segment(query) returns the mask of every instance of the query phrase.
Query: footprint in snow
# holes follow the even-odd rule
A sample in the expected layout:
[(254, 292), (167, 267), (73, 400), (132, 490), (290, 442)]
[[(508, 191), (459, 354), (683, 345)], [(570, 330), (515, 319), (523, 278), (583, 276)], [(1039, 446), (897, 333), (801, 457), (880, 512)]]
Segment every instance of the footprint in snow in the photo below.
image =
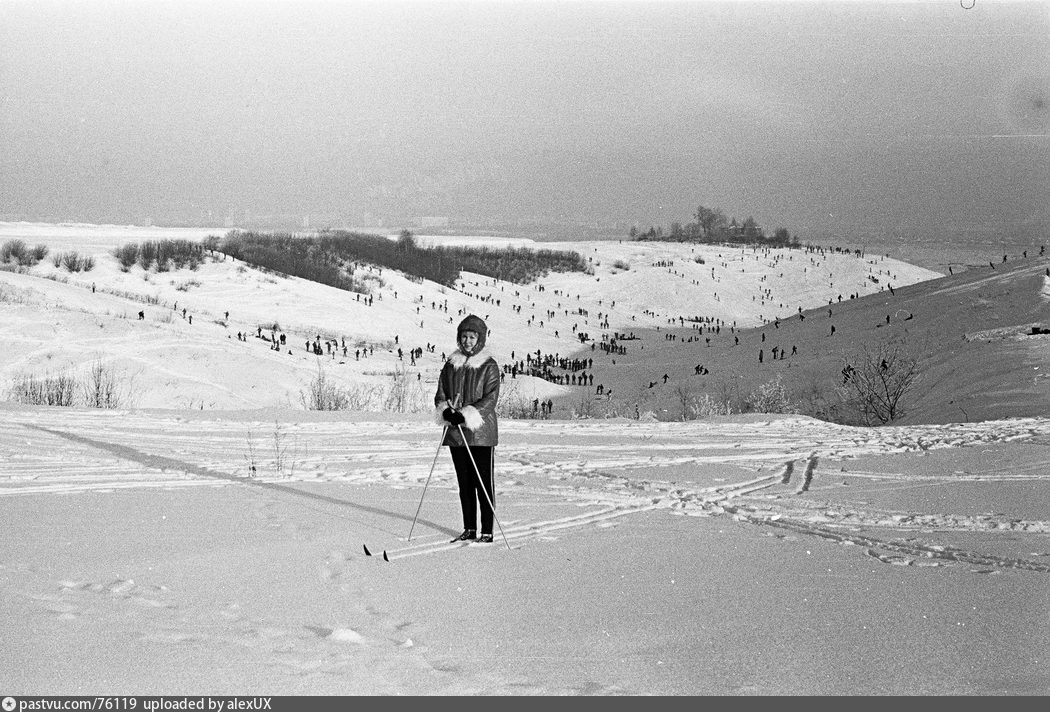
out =
[(319, 569), (320, 577), (325, 581), (337, 581), (343, 577), (346, 564), (352, 557), (342, 551), (336, 550), (332, 550), (325, 558)]
[(39, 603), (47, 612), (55, 615), (58, 620), (74, 620), (79, 617), (80, 613), (77, 607), (63, 600), (62, 596), (42, 595), (28, 595), (29, 598)]
[(173, 604), (162, 599), (168, 592), (167, 587), (154, 585), (139, 585), (130, 579), (117, 579), (108, 583), (64, 581), (59, 583), (65, 591), (82, 591), (107, 595), (142, 605), (159, 608), (174, 608)]
[(304, 626), (310, 631), (319, 638), (336, 642), (359, 644), (364, 644), (368, 642), (367, 638), (351, 628), (330, 628), (318, 626)]
[(138, 638), (141, 642), (167, 644), (190, 643), (200, 642), (201, 638), (194, 634), (186, 632), (176, 631), (161, 631), (143, 634)]

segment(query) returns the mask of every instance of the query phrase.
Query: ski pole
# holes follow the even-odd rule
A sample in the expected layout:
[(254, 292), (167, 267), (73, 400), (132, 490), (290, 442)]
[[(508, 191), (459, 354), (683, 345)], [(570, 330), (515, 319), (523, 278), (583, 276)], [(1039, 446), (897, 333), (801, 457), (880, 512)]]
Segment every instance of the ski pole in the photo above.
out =
[(425, 496), (426, 490), (433, 473), (448, 427), (447, 423), (443, 429), (442, 435), (429, 473), (425, 483), (423, 492), (412, 523), (408, 537), (409, 542), (411, 539), (412, 533)]
[(469, 446), (466, 446), (467, 440), (463, 431), (462, 425), (457, 425), (467, 451), (468, 455), (474, 467), (476, 475), (490, 507), (493, 513), (493, 517), (509, 550), (511, 550), (511, 548), (496, 514), (493, 502), (488, 492)]

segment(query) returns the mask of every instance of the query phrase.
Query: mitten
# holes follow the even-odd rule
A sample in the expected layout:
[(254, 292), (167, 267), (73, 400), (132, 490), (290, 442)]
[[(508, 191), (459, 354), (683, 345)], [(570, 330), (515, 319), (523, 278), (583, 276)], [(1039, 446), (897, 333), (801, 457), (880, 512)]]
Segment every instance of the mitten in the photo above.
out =
[(450, 407), (446, 407), (442, 414), (443, 419), (451, 423), (452, 423), (452, 417), (455, 415), (455, 411)]
[(461, 425), (465, 423), (465, 417), (459, 411), (454, 411), (448, 419), (450, 423), (457, 426)]

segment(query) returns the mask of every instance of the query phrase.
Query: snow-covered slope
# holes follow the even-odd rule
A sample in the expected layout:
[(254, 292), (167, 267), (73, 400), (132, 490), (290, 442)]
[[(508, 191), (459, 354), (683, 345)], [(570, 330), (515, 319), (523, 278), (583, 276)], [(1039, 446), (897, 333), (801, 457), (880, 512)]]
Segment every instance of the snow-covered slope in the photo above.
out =
[[(527, 351), (566, 356), (586, 349), (577, 336), (582, 333), (596, 343), (619, 332), (660, 328), (699, 316), (742, 327), (759, 325), (850, 294), (863, 295), (936, 277), (935, 273), (881, 256), (775, 251), (665, 243), (532, 243), (537, 248), (577, 251), (589, 260), (594, 273), (553, 273), (534, 284), (516, 285), (465, 272), (456, 288), (409, 280), (397, 272), (375, 268), (370, 274), (373, 290), (367, 298), (293, 277), (276, 276), (230, 259), (208, 262), (196, 270), (145, 271), (136, 266), (123, 273), (110, 251), (124, 242), (166, 238), (202, 239), (208, 231), (179, 232), (173, 229), (7, 224), (0, 237), (48, 246), (52, 254), (72, 250), (95, 257), (92, 271), (70, 274), (45, 260), (26, 273), (0, 272), (0, 325), (11, 337), (0, 359), (0, 378), (6, 386), (24, 375), (81, 374), (100, 361), (130, 385), (126, 403), (144, 407), (236, 408), (298, 405), (320, 368), (339, 386), (357, 391), (366, 408), (385, 409), (379, 394), (400, 374), (417, 384), (411, 402), (423, 404), (443, 356), (454, 346), (455, 325), (469, 312), (483, 316), (491, 329), (490, 346), (503, 364), (522, 359)], [(507, 385), (509, 395), (522, 401), (576, 395), (571, 388), (535, 378), (517, 378)], [(325, 355), (318, 359), (306, 345), (321, 342)], [(270, 351), (274, 336), (287, 338), (283, 349)], [(423, 355), (413, 364), (408, 352), (419, 347)], [(423, 237), (423, 243), (440, 243), (443, 238)]]

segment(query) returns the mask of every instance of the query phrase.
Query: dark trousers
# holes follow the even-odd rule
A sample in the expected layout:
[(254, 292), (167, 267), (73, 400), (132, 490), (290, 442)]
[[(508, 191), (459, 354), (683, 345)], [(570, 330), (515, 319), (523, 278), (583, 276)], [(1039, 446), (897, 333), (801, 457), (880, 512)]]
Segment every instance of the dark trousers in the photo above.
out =
[[(477, 530), (477, 514), (480, 507), (481, 533), (491, 534), (493, 530), (495, 496), (493, 470), (494, 466), (494, 447), (490, 446), (449, 447), (456, 472), (463, 515), (464, 529)], [(478, 480), (479, 472), (484, 486), (483, 491)], [(491, 497), (492, 506), (488, 503)]]

